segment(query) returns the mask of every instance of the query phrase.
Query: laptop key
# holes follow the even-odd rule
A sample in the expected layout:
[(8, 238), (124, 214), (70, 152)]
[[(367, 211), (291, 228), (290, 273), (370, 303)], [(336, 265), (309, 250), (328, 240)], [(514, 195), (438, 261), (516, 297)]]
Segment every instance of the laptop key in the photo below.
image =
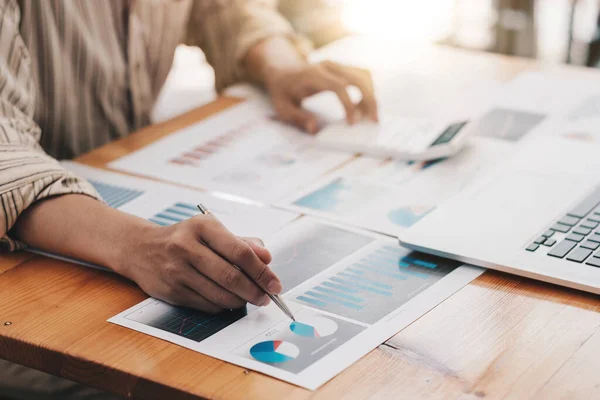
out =
[(589, 216), (588, 215), (587, 219), (593, 222), (600, 223), (600, 215), (594, 214), (593, 214)]
[(577, 242), (581, 242), (585, 237), (585, 236), (579, 234), (573, 233), (569, 235), (564, 239), (571, 241)]
[(573, 234), (574, 233), (586, 236), (587, 235), (591, 233), (592, 229), (579, 226), (579, 227), (573, 230)]
[(589, 195), (584, 199), (575, 207), (568, 213), (568, 215), (579, 218), (582, 218), (591, 212), (600, 202), (600, 188), (596, 188), (594, 192)]
[(543, 236), (542, 236), (538, 238), (534, 241), (534, 244), (543, 244), (545, 241), (547, 239)]
[(563, 258), (575, 247), (577, 243), (572, 241), (564, 240), (563, 240), (547, 254), (551, 256), (559, 258)]
[(591, 250), (586, 249), (579, 247), (573, 251), (567, 256), (567, 260), (576, 262), (581, 263), (587, 258), (589, 257), (592, 252)]
[(564, 225), (559, 223), (555, 223), (550, 229), (554, 231), (563, 232), (561, 233), (566, 233), (570, 230), (570, 226)]
[(547, 238), (551, 237), (554, 233), (554, 231), (552, 230), (548, 230), (541, 235)]
[(580, 219), (572, 216), (568, 216), (568, 215), (559, 220), (558, 223), (569, 226), (573, 226), (579, 223)]
[(596, 258), (592, 257), (591, 259), (590, 257), (586, 263), (588, 265), (589, 265), (600, 268), (600, 258)]
[(549, 247), (553, 246), (556, 242), (556, 239), (551, 238), (547, 238), (543, 245)]
[(598, 227), (599, 223), (588, 219), (579, 226), (586, 228), (594, 229)]
[(595, 242), (588, 240), (585, 241), (585, 242), (581, 244), (581, 247), (592, 250), (594, 250), (598, 249), (599, 246), (600, 248), (600, 243)]
[(588, 237), (588, 240), (595, 242), (600, 243), (600, 234), (596, 232), (594, 234)]
[(526, 248), (527, 251), (531, 251), (532, 252), (538, 249), (539, 248), (539, 244), (534, 243), (530, 245)]

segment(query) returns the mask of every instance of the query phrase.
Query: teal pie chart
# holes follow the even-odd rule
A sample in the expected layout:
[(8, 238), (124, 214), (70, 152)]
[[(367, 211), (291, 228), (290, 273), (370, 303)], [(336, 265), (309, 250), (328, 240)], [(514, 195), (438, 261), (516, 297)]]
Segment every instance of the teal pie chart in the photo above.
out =
[(329, 336), (337, 331), (338, 327), (336, 323), (329, 319), (321, 317), (307, 317), (299, 321), (295, 321), (290, 324), (290, 330), (297, 335), (305, 337), (317, 338)]
[(258, 343), (251, 347), (250, 354), (253, 358), (261, 362), (268, 363), (283, 363), (297, 358), (300, 352), (297, 346), (289, 342), (278, 340), (271, 341), (266, 341)]

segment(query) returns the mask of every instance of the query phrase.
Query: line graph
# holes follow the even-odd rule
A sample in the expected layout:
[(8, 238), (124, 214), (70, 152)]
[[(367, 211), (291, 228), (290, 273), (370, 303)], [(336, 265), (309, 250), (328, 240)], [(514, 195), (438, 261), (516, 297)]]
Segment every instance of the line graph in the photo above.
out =
[(175, 307), (156, 300), (133, 312), (125, 316), (124, 318), (149, 326), (198, 342), (203, 340), (216, 333), (240, 319), (247, 314), (246, 309), (234, 310), (214, 315), (191, 309), (180, 307)]

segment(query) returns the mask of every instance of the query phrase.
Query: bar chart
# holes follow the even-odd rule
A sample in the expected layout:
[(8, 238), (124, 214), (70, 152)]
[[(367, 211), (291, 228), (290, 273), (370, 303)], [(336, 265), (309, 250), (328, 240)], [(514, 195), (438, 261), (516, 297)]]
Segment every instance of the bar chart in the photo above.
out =
[(174, 224), (188, 219), (200, 214), (199, 210), (195, 205), (181, 202), (177, 202), (158, 213), (149, 219), (151, 221), (162, 226), (169, 226)]
[(144, 193), (143, 191), (131, 189), (109, 184), (104, 183), (92, 180), (88, 180), (98, 192), (104, 201), (112, 208), (118, 208), (135, 199)]
[(399, 246), (385, 245), (370, 252), (315, 286), (295, 296), (296, 300), (307, 305), (366, 323), (375, 323), (396, 309), (455, 269), (459, 264), (455, 262), (406, 250)]
[(168, 160), (171, 164), (188, 166), (197, 168), (201, 168), (205, 167), (207, 163), (230, 152), (240, 145), (240, 141), (252, 134), (252, 126), (242, 125), (242, 126), (225, 133), (208, 141), (205, 141), (186, 150)]
[(290, 234), (295, 238), (282, 246), (277, 246), (271, 249), (273, 260), (270, 264), (270, 268), (279, 276), (284, 288), (284, 292), (292, 290), (299, 285), (322, 272), (339, 261), (373, 242), (374, 238), (363, 234), (345, 230), (338, 227), (317, 223), (307, 223), (303, 220), (295, 225), (298, 229)]

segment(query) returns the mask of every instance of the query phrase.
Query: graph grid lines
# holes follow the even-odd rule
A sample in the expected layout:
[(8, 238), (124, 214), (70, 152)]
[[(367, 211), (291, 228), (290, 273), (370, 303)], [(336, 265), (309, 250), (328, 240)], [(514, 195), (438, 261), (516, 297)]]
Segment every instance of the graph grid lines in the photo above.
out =
[(168, 306), (169, 308), (159, 313), (154, 313), (150, 312), (147, 314), (137, 311), (126, 316), (125, 318), (192, 340), (199, 342), (209, 337), (235, 322), (247, 314), (246, 309), (229, 311), (214, 315), (195, 310), (179, 307)]

